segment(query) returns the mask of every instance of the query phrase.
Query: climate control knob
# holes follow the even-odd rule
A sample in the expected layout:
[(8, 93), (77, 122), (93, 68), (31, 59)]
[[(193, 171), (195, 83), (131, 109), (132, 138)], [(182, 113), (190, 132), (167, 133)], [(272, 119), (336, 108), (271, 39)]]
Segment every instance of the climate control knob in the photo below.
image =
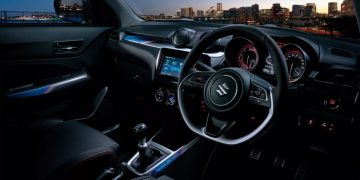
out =
[(171, 93), (167, 94), (166, 104), (170, 106), (172, 106), (176, 104), (176, 97), (174, 93)]
[(157, 91), (156, 89), (155, 96), (155, 100), (160, 103), (164, 101), (164, 92), (160, 87)]

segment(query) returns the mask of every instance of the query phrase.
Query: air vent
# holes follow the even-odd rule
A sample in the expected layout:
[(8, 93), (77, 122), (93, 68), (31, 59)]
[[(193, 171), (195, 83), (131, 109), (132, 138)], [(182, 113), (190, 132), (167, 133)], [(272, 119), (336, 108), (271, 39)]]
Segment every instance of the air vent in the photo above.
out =
[(190, 42), (193, 37), (195, 33), (196, 32), (190, 29), (185, 28), (181, 28), (175, 32), (172, 38), (172, 42), (175, 47), (186, 47), (186, 45)]
[(354, 82), (356, 79), (356, 74), (354, 71), (350, 70), (335, 69), (331, 69), (329, 70), (323, 71), (316, 75), (315, 80), (323, 82), (325, 82), (338, 85), (352, 86)]
[(330, 48), (330, 52), (334, 55), (345, 57), (352, 57), (352, 53), (344, 50), (332, 48)]
[(120, 39), (120, 37), (119, 32), (113, 31), (110, 35), (110, 39), (112, 40), (119, 41)]

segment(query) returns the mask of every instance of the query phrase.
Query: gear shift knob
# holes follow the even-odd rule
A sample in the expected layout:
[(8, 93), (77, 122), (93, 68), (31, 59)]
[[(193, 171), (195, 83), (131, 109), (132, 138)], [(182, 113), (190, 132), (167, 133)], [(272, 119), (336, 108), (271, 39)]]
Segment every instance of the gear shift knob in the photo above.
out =
[(142, 142), (146, 142), (147, 128), (146, 124), (142, 123), (138, 124), (133, 128), (134, 135), (135, 134), (136, 138), (140, 144), (141, 141)]
[(146, 124), (142, 123), (138, 124), (133, 128), (133, 131), (137, 139), (138, 143), (137, 145), (139, 153), (139, 162), (138, 167), (141, 168), (146, 168), (152, 161), (153, 163), (153, 154), (150, 148), (149, 144), (146, 140), (147, 131), (146, 133), (147, 128)]

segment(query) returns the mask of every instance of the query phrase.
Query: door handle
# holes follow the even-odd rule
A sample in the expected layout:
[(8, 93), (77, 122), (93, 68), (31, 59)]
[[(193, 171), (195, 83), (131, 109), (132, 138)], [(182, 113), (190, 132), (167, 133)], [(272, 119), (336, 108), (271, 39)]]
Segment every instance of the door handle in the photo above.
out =
[(53, 50), (54, 54), (62, 54), (75, 53), (79, 52), (83, 44), (83, 40), (72, 40), (68, 41), (59, 41), (53, 42)]
[(58, 48), (65, 51), (72, 51), (80, 48), (78, 47), (73, 46), (70, 46), (66, 47)]

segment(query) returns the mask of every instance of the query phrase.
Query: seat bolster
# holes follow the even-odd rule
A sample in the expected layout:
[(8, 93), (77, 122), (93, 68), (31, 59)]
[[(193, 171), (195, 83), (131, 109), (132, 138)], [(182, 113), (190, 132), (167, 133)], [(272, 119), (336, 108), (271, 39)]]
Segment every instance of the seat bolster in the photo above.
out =
[(94, 171), (100, 171), (104, 170), (102, 166), (109, 166), (117, 161), (119, 145), (111, 139), (100, 132), (82, 123), (75, 121), (67, 121), (63, 122), (57, 121), (50, 123), (49, 122), (40, 125), (34, 126), (35, 129), (40, 130), (41, 134), (34, 142), (34, 146), (32, 162), (31, 161), (35, 179), (58, 179), (54, 177), (74, 177), (81, 172), (88, 171), (88, 174), (98, 173)]

